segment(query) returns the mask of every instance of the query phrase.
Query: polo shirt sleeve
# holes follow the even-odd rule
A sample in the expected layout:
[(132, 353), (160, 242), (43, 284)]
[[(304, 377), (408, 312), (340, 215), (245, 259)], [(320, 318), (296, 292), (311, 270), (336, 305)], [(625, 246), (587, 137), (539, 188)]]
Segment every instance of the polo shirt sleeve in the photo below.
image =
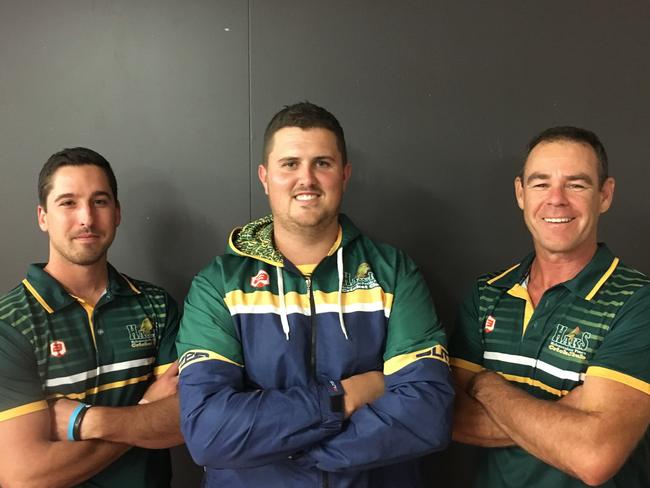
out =
[(161, 374), (177, 359), (176, 342), (176, 338), (178, 331), (180, 318), (177, 303), (169, 294), (165, 293), (165, 316), (163, 321), (164, 325), (160, 334), (159, 343), (156, 360), (156, 366), (155, 375)]
[(463, 302), (460, 308), (450, 343), (450, 362), (452, 366), (474, 372), (478, 372), (482, 370), (484, 348), (483, 343), (483, 335), (482, 328), (479, 323), (479, 305), (480, 301), (478, 288), (478, 284), (473, 287), (471, 292)]
[(30, 343), (25, 337), (5, 322), (0, 321), (0, 422), (46, 408), (47, 404), (44, 398), (41, 382), (37, 369), (37, 362)]
[(620, 382), (650, 395), (650, 286), (645, 286), (633, 295), (617, 314), (603, 342), (591, 360), (586, 374), (592, 376), (599, 376)]

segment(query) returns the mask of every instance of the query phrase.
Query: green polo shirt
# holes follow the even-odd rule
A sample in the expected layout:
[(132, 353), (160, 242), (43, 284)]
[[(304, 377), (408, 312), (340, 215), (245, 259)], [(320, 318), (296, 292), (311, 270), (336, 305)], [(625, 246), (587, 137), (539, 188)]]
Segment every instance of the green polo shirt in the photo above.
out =
[[(125, 406), (137, 404), (155, 375), (162, 374), (176, 358), (175, 341), (178, 324), (177, 304), (162, 288), (121, 275), (109, 264), (107, 289), (94, 308), (67, 293), (57, 281), (44, 271), (42, 263), (28, 267), (27, 279), (0, 299), (0, 422), (46, 408), (47, 400), (63, 397), (103, 406)], [(135, 488), (168, 486), (171, 475), (168, 451), (132, 448), (113, 464), (80, 486)]]
[[(537, 398), (556, 401), (582, 383), (586, 375), (605, 377), (622, 383), (650, 395), (650, 278), (622, 263), (601, 243), (590, 263), (574, 278), (547, 290), (534, 309), (525, 287), (533, 254), (503, 272), (486, 275), (479, 278), (472, 293), (462, 306), (450, 348), (452, 366), (476, 372), (484, 368), (498, 372), (511, 382)], [(544, 463), (518, 447), (484, 449), (476, 487), (585, 487), (582, 482)], [(648, 488), (650, 480), (650, 431), (646, 433), (639, 445), (616, 476), (603, 487)]]

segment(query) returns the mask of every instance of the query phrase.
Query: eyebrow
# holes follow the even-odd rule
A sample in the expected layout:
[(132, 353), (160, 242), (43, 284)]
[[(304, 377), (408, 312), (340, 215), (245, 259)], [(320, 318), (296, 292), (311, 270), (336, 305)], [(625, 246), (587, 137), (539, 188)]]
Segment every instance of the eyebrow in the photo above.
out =
[[(593, 185), (593, 180), (588, 174), (584, 173), (579, 173), (575, 174), (566, 176), (567, 181), (583, 181), (588, 184)], [(535, 172), (526, 177), (526, 183), (529, 183), (533, 180), (548, 180), (552, 177), (548, 174), (539, 172)]]
[[(112, 194), (108, 192), (104, 191), (97, 191), (92, 193), (91, 198), (95, 198), (99, 196), (104, 196), (112, 200)], [(64, 199), (70, 198), (74, 198), (77, 196), (73, 193), (65, 193), (57, 196), (54, 200), (54, 202), (57, 202)]]
[[(334, 161), (337, 159), (333, 156), (323, 155), (319, 155), (311, 158), (310, 161), (325, 160)], [(284, 162), (297, 161), (301, 160), (301, 158), (297, 156), (286, 156), (276, 161), (280, 162)]]

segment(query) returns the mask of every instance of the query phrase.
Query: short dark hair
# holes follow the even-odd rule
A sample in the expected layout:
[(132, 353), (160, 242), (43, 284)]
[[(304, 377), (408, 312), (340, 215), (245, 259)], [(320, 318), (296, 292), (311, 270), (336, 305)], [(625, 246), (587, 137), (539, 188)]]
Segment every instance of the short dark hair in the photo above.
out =
[[(601, 187), (608, 178), (608, 159), (606, 151), (601, 141), (595, 133), (586, 129), (570, 126), (560, 126), (547, 129), (535, 136), (527, 145), (526, 161), (534, 148), (541, 143), (564, 141), (580, 143), (590, 146), (594, 151), (597, 157), (598, 162), (598, 166), (597, 170), (599, 179), (599, 187)], [(523, 178), (525, 163), (521, 171), (519, 177)]]
[(321, 107), (307, 101), (286, 106), (275, 114), (267, 126), (264, 134), (263, 153), (263, 164), (267, 163), (268, 158), (271, 148), (273, 136), (279, 130), (286, 127), (298, 127), (302, 129), (322, 128), (333, 132), (337, 141), (337, 146), (342, 157), (343, 164), (347, 163), (347, 153), (344, 132), (339, 122), (333, 114)]
[(109, 162), (102, 156), (98, 153), (90, 149), (82, 147), (77, 147), (73, 148), (66, 148), (52, 155), (43, 166), (39, 174), (38, 183), (38, 193), (39, 203), (43, 208), (47, 209), (47, 198), (52, 188), (52, 180), (53, 176), (58, 169), (65, 166), (73, 166), (92, 165), (101, 168), (104, 172), (108, 180), (109, 185), (112, 191), (114, 200), (119, 206), (117, 184), (115, 176)]

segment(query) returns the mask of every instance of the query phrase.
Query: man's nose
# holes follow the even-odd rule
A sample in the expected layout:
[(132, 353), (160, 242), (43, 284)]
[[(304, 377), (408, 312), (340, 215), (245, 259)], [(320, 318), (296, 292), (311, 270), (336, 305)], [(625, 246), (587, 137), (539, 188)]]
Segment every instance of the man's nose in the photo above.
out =
[(310, 186), (314, 183), (315, 179), (315, 169), (313, 165), (309, 164), (305, 164), (300, 166), (299, 173), (299, 182), (304, 186)]
[(555, 205), (566, 205), (568, 201), (566, 193), (566, 188), (562, 185), (552, 185), (549, 190), (548, 197), (548, 203)]
[(94, 208), (90, 204), (79, 205), (77, 216), (78, 216), (78, 222), (80, 226), (91, 227), (94, 222)]

